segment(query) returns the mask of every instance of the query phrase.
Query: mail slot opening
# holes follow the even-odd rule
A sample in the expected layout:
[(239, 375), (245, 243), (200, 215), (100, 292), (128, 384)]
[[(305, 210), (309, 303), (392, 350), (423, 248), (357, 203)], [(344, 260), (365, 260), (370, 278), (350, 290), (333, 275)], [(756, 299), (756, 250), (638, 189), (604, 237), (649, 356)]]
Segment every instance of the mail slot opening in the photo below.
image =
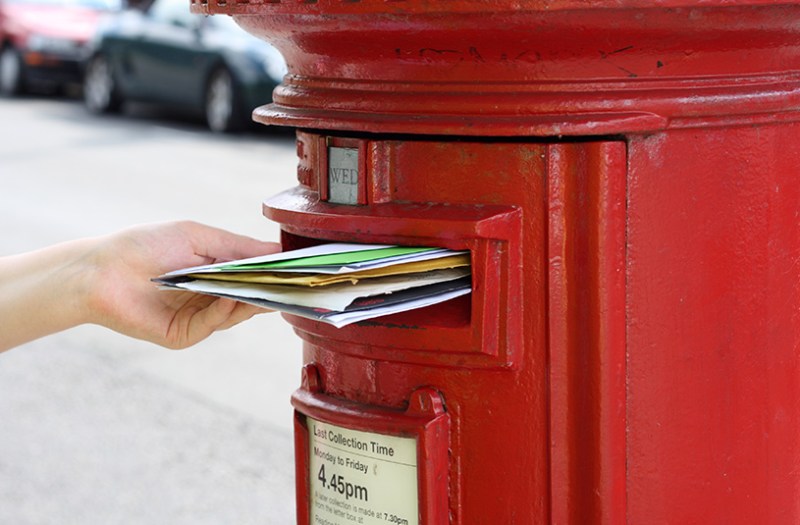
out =
[(507, 316), (505, 312), (522, 310), (521, 291), (523, 287), (521, 258), (522, 216), (518, 207), (503, 205), (458, 205), (430, 202), (380, 202), (357, 207), (324, 202), (317, 191), (302, 184), (265, 200), (263, 207), (264, 215), (281, 225), (284, 249), (289, 250), (330, 242), (439, 247), (469, 252), (470, 271), (468, 295), (421, 309), (365, 320), (339, 328), (297, 316), (288, 317), (296, 332), (312, 345), (333, 345), (337, 352), (383, 359), (389, 361), (439, 363), (443, 366), (513, 367), (518, 356), (513, 351), (520, 338), (520, 316)]
[[(358, 322), (359, 326), (386, 326), (412, 328), (426, 328), (430, 327), (451, 328), (462, 328), (470, 326), (472, 315), (472, 292), (431, 305), (415, 307), (411, 309)], [(336, 242), (352, 242), (368, 244), (372, 244), (373, 240), (365, 239), (341, 238), (334, 240), (311, 237), (290, 233), (284, 230), (281, 234), (281, 239), (284, 251), (292, 250)], [(402, 242), (394, 242), (381, 239), (379, 244), (393, 244), (408, 246), (442, 247), (460, 252), (469, 250), (462, 246), (440, 246), (435, 242), (410, 242), (406, 239)], [(461, 284), (465, 281), (474, 287), (474, 273), (458, 279)], [(469, 273), (467, 267), (459, 266), (459, 273)], [(433, 269), (432, 272), (448, 270)], [(438, 265), (430, 264), (434, 269)], [(428, 273), (423, 269), (420, 273)], [(445, 288), (447, 283), (442, 283)], [(470, 264), (472, 259), (470, 255)]]

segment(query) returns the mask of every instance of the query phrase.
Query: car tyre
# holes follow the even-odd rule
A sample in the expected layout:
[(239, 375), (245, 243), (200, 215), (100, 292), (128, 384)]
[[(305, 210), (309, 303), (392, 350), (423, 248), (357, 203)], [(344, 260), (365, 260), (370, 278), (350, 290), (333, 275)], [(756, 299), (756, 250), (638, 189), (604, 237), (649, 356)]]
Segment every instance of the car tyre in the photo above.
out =
[(235, 81), (228, 69), (220, 68), (213, 72), (209, 79), (207, 86), (205, 100), (205, 113), (207, 125), (213, 132), (228, 133), (241, 130), (244, 124), (242, 115), (239, 109), (238, 93)]
[(92, 58), (87, 65), (84, 77), (83, 92), (84, 103), (88, 110), (94, 113), (113, 113), (119, 111), (122, 105), (123, 101), (113, 76), (110, 64), (107, 58), (101, 54)]
[(19, 52), (13, 46), (9, 45), (0, 50), (0, 94), (4, 96), (12, 96), (21, 94), (25, 92), (24, 66), (22, 58)]

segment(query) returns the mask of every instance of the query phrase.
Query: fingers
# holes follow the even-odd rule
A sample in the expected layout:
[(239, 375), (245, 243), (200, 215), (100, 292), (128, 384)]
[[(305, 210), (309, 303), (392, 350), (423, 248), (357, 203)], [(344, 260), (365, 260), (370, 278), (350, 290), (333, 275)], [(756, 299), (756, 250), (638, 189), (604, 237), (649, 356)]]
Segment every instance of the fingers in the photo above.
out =
[(226, 321), (219, 325), (217, 331), (225, 330), (251, 318), (258, 314), (272, 312), (272, 310), (268, 310), (257, 306), (239, 302), (235, 302), (235, 306), (233, 310)]
[(206, 338), (214, 332), (227, 329), (260, 313), (270, 311), (255, 306), (224, 298), (217, 298), (203, 308), (183, 313), (189, 317), (183, 330), (179, 330), (168, 338), (170, 342), (167, 346), (177, 349), (191, 346)]

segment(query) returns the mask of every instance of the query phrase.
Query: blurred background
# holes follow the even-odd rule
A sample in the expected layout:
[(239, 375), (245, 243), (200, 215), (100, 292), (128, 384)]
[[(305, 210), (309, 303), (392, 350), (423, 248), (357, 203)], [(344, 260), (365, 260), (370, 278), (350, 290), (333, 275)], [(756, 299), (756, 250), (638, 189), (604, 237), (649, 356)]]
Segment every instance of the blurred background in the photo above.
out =
[[(247, 118), (254, 105), (266, 103), (283, 67), (280, 57), (245, 34), (223, 36), (217, 31), (239, 32), (229, 20), (189, 15), (188, 0), (158, 0), (151, 5), (117, 5), (111, 0), (0, 0), (0, 257), (74, 238), (108, 233), (137, 223), (191, 219), (263, 239), (276, 240), (279, 229), (261, 216), (261, 200), (295, 184), (295, 153), (292, 133), (248, 125)], [(92, 326), (83, 326), (0, 354), (0, 524), (294, 524), (294, 484), (290, 394), (299, 384), (301, 357), (299, 340), (278, 314), (267, 314), (215, 335), (193, 348), (175, 353)], [(95, 75), (91, 93), (84, 82), (88, 75)]]

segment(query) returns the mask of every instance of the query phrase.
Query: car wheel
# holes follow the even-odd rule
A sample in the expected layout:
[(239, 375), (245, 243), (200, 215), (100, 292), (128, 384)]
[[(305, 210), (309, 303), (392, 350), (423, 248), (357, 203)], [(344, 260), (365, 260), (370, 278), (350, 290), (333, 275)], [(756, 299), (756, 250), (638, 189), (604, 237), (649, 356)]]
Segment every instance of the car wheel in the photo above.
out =
[(84, 77), (83, 92), (83, 97), (85, 105), (92, 113), (110, 113), (118, 111), (122, 104), (122, 98), (120, 95), (113, 76), (110, 65), (107, 59), (104, 55), (97, 55), (91, 59), (87, 66)]
[(22, 58), (17, 50), (13, 47), (9, 45), (4, 48), (0, 52), (0, 94), (7, 96), (19, 95), (25, 91), (24, 72), (24, 68)]
[(222, 68), (216, 70), (211, 76), (208, 83), (205, 100), (205, 114), (208, 127), (215, 132), (232, 132), (240, 130), (243, 124), (241, 115), (238, 106), (238, 97), (233, 77), (227, 69)]

